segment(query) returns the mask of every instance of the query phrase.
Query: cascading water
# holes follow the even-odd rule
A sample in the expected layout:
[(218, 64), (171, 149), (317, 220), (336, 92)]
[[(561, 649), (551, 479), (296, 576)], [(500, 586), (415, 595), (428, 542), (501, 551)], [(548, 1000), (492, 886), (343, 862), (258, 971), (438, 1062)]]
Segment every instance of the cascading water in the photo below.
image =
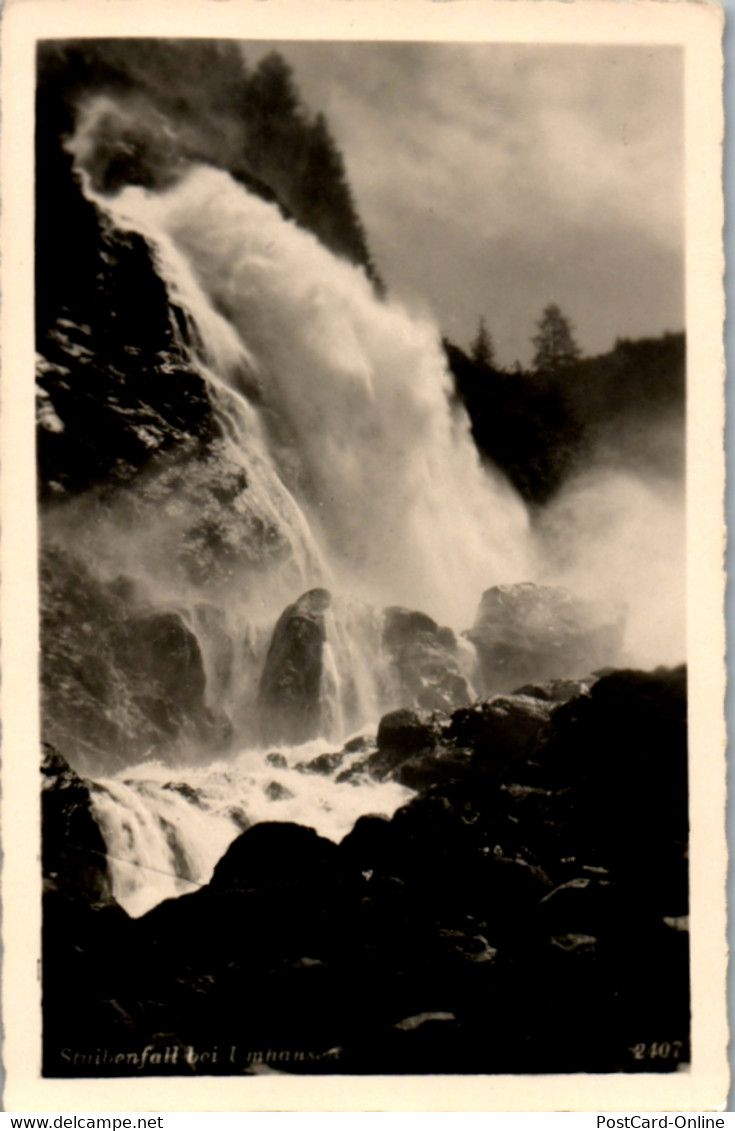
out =
[[(360, 816), (369, 813), (391, 814), (413, 794), (394, 782), (377, 783), (364, 776), (358, 785), (334, 780), (336, 776), (305, 772), (295, 768), (324, 751), (324, 744), (318, 740), (266, 761), (261, 751), (245, 752), (233, 759), (178, 771), (155, 761), (127, 769), (113, 778), (101, 778), (93, 784), (92, 803), (95, 816), (105, 838), (116, 900), (135, 918), (163, 900), (190, 892), (208, 882), (217, 863), (236, 836), (249, 826), (266, 820), (291, 821), (315, 828), (319, 834), (339, 842)], [(360, 758), (357, 753), (345, 757), (341, 770)]]
[[(383, 711), (401, 704), (390, 685), (390, 664), (381, 651), (380, 608), (402, 605), (423, 611), (458, 630), (469, 626), (482, 589), (529, 576), (530, 541), (526, 511), (502, 478), (480, 467), (464, 413), (450, 404), (450, 384), (435, 328), (376, 296), (364, 272), (338, 259), (269, 204), (211, 167), (195, 167), (163, 193), (129, 186), (112, 199), (95, 195), (82, 171), (85, 193), (119, 230), (137, 232), (147, 239), (170, 299), (189, 323), (178, 343), (205, 381), (224, 436), (219, 459), (243, 486), (226, 505), (245, 531), (257, 530), (263, 548), (255, 555), (248, 538), (232, 536), (218, 511), (218, 537), (225, 548), (209, 569), (173, 570), (201, 497), (215, 492), (208, 480), (200, 487), (194, 471), (175, 491), (161, 472), (153, 515), (135, 511), (135, 484), (121, 513), (108, 506), (87, 525), (86, 555), (98, 576), (133, 578), (147, 605), (176, 611), (200, 645), (208, 706), (226, 713), (233, 725), (236, 757), (204, 765), (189, 750), (186, 766), (147, 761), (94, 782), (92, 802), (109, 849), (116, 897), (133, 915), (208, 880), (218, 859), (241, 830), (262, 819), (295, 820), (339, 840), (363, 812), (391, 813), (411, 794), (394, 783), (336, 780), (346, 763), (320, 774), (296, 769), (297, 763), (338, 747), (347, 735), (373, 728)], [(306, 749), (260, 746), (264, 666), (274, 624), (284, 608), (316, 585), (329, 588), (324, 608), (293, 606), (297, 635), (307, 630), (318, 647), (318, 734)], [(465, 641), (457, 652), (463, 668), (472, 668)], [(274, 687), (284, 690), (275, 657)]]
[[(169, 292), (189, 311), (210, 368), (204, 374), (216, 392), (218, 410), (227, 414), (238, 446), (264, 471), (265, 493), (287, 497), (301, 515), (288, 517), (320, 565), (322, 580), (377, 607), (395, 602), (417, 607), (459, 629), (470, 623), (482, 587), (523, 577), (529, 565), (526, 510), (504, 482), (481, 468), (463, 415), (449, 411), (450, 384), (435, 328), (409, 317), (402, 309), (378, 300), (363, 273), (325, 250), (314, 237), (283, 218), (276, 207), (247, 192), (222, 171), (199, 167), (165, 194), (129, 187), (106, 205), (118, 225), (140, 231), (157, 246)], [(230, 387), (230, 399), (220, 397), (223, 383)]]

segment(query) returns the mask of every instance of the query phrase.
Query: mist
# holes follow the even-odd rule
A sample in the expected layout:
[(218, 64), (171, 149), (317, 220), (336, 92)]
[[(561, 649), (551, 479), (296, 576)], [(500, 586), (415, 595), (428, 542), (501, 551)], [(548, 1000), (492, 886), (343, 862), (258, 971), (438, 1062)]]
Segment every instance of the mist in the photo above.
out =
[(569, 481), (541, 515), (536, 528), (537, 576), (541, 581), (562, 585), (579, 597), (599, 601), (621, 612), (625, 617), (624, 663), (643, 668), (681, 663), (686, 657), (685, 624), (685, 499), (683, 485), (677, 480), (594, 462)]

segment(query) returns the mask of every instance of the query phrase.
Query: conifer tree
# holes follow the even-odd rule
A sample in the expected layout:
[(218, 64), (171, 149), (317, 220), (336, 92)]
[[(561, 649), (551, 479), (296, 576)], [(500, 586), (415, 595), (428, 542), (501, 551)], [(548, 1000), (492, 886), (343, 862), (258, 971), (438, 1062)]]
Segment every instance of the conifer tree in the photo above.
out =
[(493, 367), (495, 363), (495, 353), (494, 344), (486, 324), (485, 319), (481, 316), (477, 334), (471, 345), (471, 356), (473, 361), (477, 364), (489, 367)]
[(533, 366), (536, 370), (552, 374), (558, 374), (572, 369), (581, 356), (581, 351), (574, 338), (572, 324), (556, 304), (549, 304), (544, 310), (541, 320), (537, 323), (538, 333), (531, 339), (536, 350), (533, 361)]

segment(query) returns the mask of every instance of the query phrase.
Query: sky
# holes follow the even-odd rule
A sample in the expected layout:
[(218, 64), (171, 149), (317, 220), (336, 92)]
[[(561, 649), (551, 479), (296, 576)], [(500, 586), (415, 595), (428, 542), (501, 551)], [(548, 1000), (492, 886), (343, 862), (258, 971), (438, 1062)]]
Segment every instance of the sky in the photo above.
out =
[(484, 316), (502, 365), (528, 364), (533, 352), (531, 340), (544, 307), (554, 301), (572, 321), (581, 349), (590, 356), (611, 349), (617, 337), (643, 337), (684, 329), (683, 120), (683, 60), (680, 48), (661, 46), (580, 46), (512, 44), (286, 43), (245, 44), (248, 62), (275, 48), (291, 63), (299, 90), (312, 112), (323, 111), (340, 148), (373, 256), (392, 296), (418, 313), (431, 315), (442, 333), (466, 348)]

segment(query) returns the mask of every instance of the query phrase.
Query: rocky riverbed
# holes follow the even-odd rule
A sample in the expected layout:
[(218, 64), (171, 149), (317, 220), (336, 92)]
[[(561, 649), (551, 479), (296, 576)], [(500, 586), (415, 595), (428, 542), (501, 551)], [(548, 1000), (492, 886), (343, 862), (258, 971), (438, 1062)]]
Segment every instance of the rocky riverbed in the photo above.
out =
[[(686, 671), (681, 668), (647, 673), (621, 669), (580, 681), (556, 681), (485, 700), (444, 715), (402, 710), (383, 717), (375, 741), (365, 740), (359, 758), (349, 757), (348, 779), (393, 777), (417, 793), (391, 817), (363, 816), (339, 845), (296, 823), (262, 822), (242, 832), (222, 857), (209, 884), (132, 920), (113, 900), (86, 784), (50, 749), (44, 762), (45, 994), (44, 1071), (50, 1075), (201, 1072), (223, 1074), (259, 1071), (371, 1073), (489, 1073), (666, 1071), (688, 1058)], [(343, 751), (327, 751), (303, 766), (304, 772), (336, 772)]]

